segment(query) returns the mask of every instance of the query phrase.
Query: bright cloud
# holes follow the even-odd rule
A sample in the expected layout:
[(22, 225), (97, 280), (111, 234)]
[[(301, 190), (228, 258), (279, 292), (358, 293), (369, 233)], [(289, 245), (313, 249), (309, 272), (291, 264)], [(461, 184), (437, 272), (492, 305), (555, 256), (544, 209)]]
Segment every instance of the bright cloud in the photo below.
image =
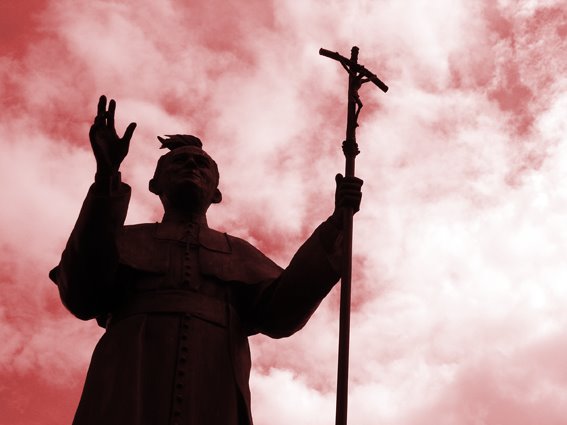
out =
[[(382, 423), (392, 425), (563, 424), (567, 413), (566, 377), (567, 233), (564, 225), (567, 214), (567, 144), (566, 13), (563, 1), (373, 1), (189, 2), (30, 1), (26, 9), (3, 5), (3, 14), (23, 25), (2, 24), (4, 56), (0, 60), (0, 91), (2, 95), (0, 185), (5, 198), (0, 214), (0, 278), (4, 296), (0, 304), (0, 407), (11, 424), (58, 424), (71, 421), (91, 352), (102, 330), (72, 317), (62, 307), (46, 273), (57, 261), (95, 171), (87, 136), (100, 93), (116, 99), (119, 132), (134, 120), (138, 125), (122, 173), (134, 190), (128, 223), (160, 220), (161, 206), (146, 188), (160, 153), (155, 136), (186, 131), (198, 135), (219, 165), (224, 202), (210, 210), (210, 224), (246, 238), (284, 266), (315, 226), (333, 211), (334, 175), (344, 169), (341, 150), (346, 114), (346, 74), (338, 63), (318, 55), (320, 46), (347, 55), (354, 44), (360, 46), (360, 61), (391, 86), (387, 95), (367, 84), (360, 91), (364, 106), (357, 135), (362, 153), (357, 160), (357, 174), (365, 180), (363, 205), (355, 220), (353, 309), (351, 341), (350, 422), (360, 424)], [(285, 341), (253, 336), (253, 411), (258, 423), (306, 425), (334, 420), (338, 291), (333, 291), (303, 331)]]

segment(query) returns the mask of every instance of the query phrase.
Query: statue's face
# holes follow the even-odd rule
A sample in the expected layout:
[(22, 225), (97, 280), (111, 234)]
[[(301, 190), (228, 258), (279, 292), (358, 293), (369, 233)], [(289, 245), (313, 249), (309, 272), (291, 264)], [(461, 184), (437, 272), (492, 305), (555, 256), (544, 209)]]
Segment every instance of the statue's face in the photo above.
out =
[(218, 180), (218, 171), (212, 159), (201, 149), (194, 147), (184, 147), (175, 149), (163, 157), (160, 163), (159, 173), (155, 178), (155, 185), (158, 193), (165, 196), (174, 204), (192, 202), (207, 207), (212, 203), (221, 201), (216, 199)]

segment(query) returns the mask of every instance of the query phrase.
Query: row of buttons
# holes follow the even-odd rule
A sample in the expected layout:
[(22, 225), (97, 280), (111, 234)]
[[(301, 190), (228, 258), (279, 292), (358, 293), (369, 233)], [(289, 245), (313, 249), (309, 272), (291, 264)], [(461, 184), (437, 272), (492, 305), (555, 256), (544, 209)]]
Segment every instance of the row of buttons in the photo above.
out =
[(173, 413), (173, 425), (180, 425), (181, 416), (183, 411), (183, 390), (185, 386), (185, 381), (187, 373), (189, 345), (188, 347), (189, 335), (189, 327), (190, 315), (184, 315), (181, 320), (181, 341), (179, 345), (178, 361), (177, 364), (176, 373), (175, 392), (174, 397), (175, 403)]

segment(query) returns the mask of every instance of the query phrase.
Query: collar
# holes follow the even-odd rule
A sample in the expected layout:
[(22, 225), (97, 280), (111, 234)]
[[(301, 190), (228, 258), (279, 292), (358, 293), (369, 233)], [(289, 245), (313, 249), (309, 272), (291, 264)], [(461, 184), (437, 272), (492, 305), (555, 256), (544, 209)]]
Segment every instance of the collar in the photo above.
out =
[(231, 253), (232, 251), (230, 242), (227, 234), (209, 228), (206, 223), (183, 223), (164, 222), (160, 223), (155, 223), (154, 232), (155, 239), (161, 239), (178, 241), (182, 241), (186, 239), (187, 232), (194, 228), (198, 235), (198, 241), (201, 246), (210, 250), (222, 253)]

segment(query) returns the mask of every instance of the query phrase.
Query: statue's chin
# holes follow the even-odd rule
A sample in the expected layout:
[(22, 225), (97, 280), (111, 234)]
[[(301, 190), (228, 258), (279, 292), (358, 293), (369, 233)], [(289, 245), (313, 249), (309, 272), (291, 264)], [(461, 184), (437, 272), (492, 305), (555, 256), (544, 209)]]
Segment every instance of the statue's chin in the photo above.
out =
[(175, 198), (180, 200), (187, 199), (192, 199), (196, 200), (202, 197), (203, 189), (191, 179), (185, 179), (178, 182), (169, 190), (170, 198)]
[(178, 187), (177, 190), (170, 192), (168, 199), (170, 206), (178, 210), (197, 211), (206, 210), (203, 192), (194, 186), (190, 186), (188, 187)]

